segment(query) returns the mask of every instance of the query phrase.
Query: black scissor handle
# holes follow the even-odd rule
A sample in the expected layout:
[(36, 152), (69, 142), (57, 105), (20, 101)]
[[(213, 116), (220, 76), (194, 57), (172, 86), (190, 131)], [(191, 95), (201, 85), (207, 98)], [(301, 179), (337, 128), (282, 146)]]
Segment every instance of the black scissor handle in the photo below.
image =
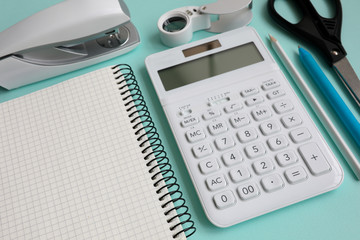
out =
[(281, 16), (275, 9), (275, 0), (268, 0), (268, 9), (271, 16), (279, 25), (298, 36), (307, 40), (316, 45), (325, 55), (331, 65), (346, 56), (346, 52), (341, 43), (342, 8), (340, 0), (334, 0), (336, 10), (334, 18), (325, 18), (319, 15), (310, 0), (290, 0), (295, 2), (303, 14), (303, 18), (296, 24), (292, 24)]

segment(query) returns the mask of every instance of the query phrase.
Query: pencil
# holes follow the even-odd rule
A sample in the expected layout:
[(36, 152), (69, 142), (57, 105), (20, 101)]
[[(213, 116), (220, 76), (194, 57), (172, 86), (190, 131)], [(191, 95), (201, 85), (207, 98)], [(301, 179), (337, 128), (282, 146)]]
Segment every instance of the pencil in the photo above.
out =
[(300, 74), (290, 60), (278, 41), (274, 37), (269, 34), (270, 39), (272, 47), (291, 76), (311, 106), (325, 128), (328, 130), (329, 134), (337, 146), (339, 150), (349, 165), (359, 181), (360, 179), (360, 164), (357, 159), (348, 146), (340, 134), (315, 97)]

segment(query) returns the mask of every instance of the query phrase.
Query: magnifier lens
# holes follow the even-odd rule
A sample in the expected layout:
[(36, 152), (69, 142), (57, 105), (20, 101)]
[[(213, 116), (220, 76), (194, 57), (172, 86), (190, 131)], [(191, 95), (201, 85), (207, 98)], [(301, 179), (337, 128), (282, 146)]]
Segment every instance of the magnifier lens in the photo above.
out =
[(172, 17), (166, 20), (163, 24), (163, 29), (168, 32), (176, 32), (180, 31), (185, 28), (185, 27), (187, 24), (187, 20), (182, 17), (178, 16), (174, 17)]

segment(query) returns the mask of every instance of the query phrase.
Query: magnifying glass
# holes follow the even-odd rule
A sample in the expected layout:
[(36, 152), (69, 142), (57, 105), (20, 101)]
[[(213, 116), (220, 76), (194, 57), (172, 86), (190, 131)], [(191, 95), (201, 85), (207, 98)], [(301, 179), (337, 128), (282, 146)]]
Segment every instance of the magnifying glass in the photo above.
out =
[[(199, 30), (206, 30), (210, 32), (214, 32), (219, 33), (235, 29), (249, 24), (253, 16), (251, 11), (252, 5), (252, 0), (219, 0), (217, 2), (202, 6), (189, 6), (176, 9), (168, 12), (161, 16), (158, 22), (158, 27), (160, 34), (160, 38), (165, 45), (172, 47), (184, 44), (188, 42), (192, 39), (193, 33)], [(211, 15), (218, 15), (218, 20), (211, 23)]]

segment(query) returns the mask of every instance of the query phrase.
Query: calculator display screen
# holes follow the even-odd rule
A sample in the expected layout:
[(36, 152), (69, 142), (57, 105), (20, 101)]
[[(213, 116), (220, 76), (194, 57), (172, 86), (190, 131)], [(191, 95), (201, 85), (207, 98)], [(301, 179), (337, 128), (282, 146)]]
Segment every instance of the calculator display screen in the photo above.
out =
[(187, 62), (158, 71), (161, 80), (166, 91), (174, 89), (193, 83), (215, 76), (231, 71), (257, 63), (265, 60), (264, 59), (253, 42), (251, 42), (246, 44), (223, 51), (194, 60)]

